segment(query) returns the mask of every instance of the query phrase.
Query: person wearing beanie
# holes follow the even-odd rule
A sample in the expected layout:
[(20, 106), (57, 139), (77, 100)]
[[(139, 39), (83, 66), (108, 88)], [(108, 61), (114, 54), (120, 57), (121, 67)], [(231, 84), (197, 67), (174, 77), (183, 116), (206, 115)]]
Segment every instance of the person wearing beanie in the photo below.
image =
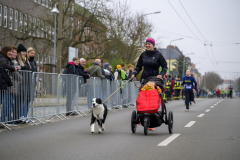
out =
[(17, 59), (18, 63), (21, 68), (21, 70), (31, 70), (31, 67), (28, 59), (26, 55), (27, 55), (27, 49), (21, 44), (20, 43), (17, 49)]
[(111, 70), (109, 68), (109, 63), (105, 63), (104, 66), (105, 78), (110, 80), (111, 81), (115, 79), (113, 74)]
[[(165, 59), (162, 55), (155, 47), (155, 40), (152, 38), (148, 38), (146, 41), (146, 49), (140, 56), (138, 60), (137, 65), (134, 71), (133, 72), (132, 78), (135, 78), (138, 73), (142, 70), (142, 67), (144, 67), (143, 73), (142, 74), (140, 80), (142, 83), (142, 80), (152, 76), (157, 76), (158, 78), (162, 78), (165, 74), (167, 70), (168, 69), (166, 60)], [(160, 73), (159, 72), (159, 68), (162, 67), (162, 69)]]
[[(146, 43), (146, 49), (140, 56), (138, 60), (137, 65), (134, 71), (133, 72), (133, 76), (132, 74), (131, 78), (135, 78), (137, 75), (142, 69), (144, 66), (144, 69), (141, 76), (140, 81), (141, 82), (145, 79), (146, 79), (153, 76), (157, 76), (157, 78), (163, 78), (163, 77), (167, 71), (168, 67), (167, 68), (167, 63), (165, 59), (159, 51), (155, 48), (155, 40), (152, 38), (147, 38)], [(161, 66), (162, 68), (161, 72), (159, 72), (159, 69)], [(154, 128), (149, 128), (149, 130), (154, 130)]]
[(114, 74), (115, 80), (125, 80), (125, 73), (123, 69), (122, 71), (122, 66), (121, 65), (117, 65), (116, 69), (117, 67), (117, 69), (115, 73)]

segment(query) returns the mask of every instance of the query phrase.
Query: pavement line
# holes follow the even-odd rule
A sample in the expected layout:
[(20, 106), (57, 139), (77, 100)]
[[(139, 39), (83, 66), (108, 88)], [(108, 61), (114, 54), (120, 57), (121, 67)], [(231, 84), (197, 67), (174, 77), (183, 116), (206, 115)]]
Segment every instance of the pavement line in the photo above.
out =
[(216, 105), (218, 104), (213, 104)]
[(190, 121), (187, 125), (183, 126), (186, 127), (190, 127), (197, 121)]
[(201, 114), (196, 117), (202, 117), (206, 114)]
[(211, 110), (209, 109), (208, 109), (204, 112), (209, 112)]
[(181, 135), (179, 134), (174, 134), (172, 135), (157, 145), (158, 146), (166, 146), (175, 139), (179, 136)]
[(212, 108), (214, 108), (214, 106), (209, 107)]

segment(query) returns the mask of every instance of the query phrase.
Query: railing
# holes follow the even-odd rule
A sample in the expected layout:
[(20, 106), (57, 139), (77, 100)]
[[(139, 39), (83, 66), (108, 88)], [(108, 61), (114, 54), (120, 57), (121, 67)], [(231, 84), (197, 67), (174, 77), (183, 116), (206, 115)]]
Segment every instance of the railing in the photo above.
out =
[[(91, 111), (91, 102), (92, 98), (101, 98), (103, 102), (106, 99), (125, 82), (120, 80), (115, 81), (111, 81), (94, 77), (88, 79), (85, 85), (83, 77), (74, 75), (38, 72), (24, 71), (20, 71), (18, 72), (7, 72), (13, 82), (13, 86), (6, 89), (8, 90), (0, 90), (0, 96), (1, 100), (0, 109), (1, 109), (0, 124), (11, 130), (8, 124), (21, 121), (31, 121), (35, 126), (38, 122), (44, 124), (43, 120), (51, 120), (55, 118), (63, 119), (67, 119), (67, 116), (78, 115), (84, 116)], [(138, 95), (138, 88), (136, 88), (133, 82), (129, 82), (110, 98), (105, 103), (110, 111), (114, 111), (114, 109), (121, 109), (124, 107), (129, 107), (134, 104)], [(135, 82), (139, 85), (141, 83)]]

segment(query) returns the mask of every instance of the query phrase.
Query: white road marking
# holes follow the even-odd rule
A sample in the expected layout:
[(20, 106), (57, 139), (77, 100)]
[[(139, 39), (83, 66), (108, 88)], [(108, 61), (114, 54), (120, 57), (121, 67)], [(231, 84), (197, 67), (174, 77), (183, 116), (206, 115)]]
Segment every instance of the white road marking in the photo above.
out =
[(214, 108), (214, 106), (209, 107), (212, 108)]
[(206, 114), (201, 114), (196, 117), (202, 117)]
[(158, 146), (166, 146), (175, 139), (179, 136), (181, 135), (179, 134), (174, 134), (172, 135), (157, 145)]
[(216, 105), (218, 104), (213, 104)]
[(187, 125), (183, 126), (186, 127), (190, 127), (197, 121), (190, 121)]
[(208, 109), (204, 112), (209, 112), (211, 110), (209, 109)]

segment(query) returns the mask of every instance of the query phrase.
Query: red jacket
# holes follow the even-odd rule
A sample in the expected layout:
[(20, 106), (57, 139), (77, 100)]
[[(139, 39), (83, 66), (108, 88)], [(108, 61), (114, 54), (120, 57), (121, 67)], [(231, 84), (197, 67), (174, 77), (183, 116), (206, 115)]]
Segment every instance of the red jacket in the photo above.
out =
[(217, 94), (220, 94), (220, 90), (218, 88), (216, 91)]

